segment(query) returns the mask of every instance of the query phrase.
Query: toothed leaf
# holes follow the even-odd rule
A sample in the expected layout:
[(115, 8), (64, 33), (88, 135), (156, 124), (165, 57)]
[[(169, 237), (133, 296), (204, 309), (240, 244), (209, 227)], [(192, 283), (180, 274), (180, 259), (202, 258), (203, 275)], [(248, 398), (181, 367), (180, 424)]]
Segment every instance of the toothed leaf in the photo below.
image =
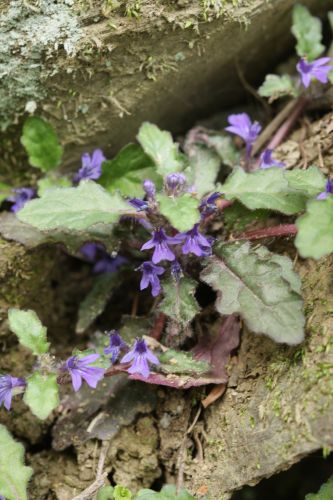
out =
[(224, 315), (239, 313), (252, 332), (265, 334), (277, 342), (282, 342), (292, 345), (300, 343), (304, 337), (304, 327), (305, 321), (302, 308), (303, 304), (300, 292), (300, 279), (293, 270), (291, 260), (287, 257), (273, 254), (264, 247), (251, 248), (249, 242), (241, 245), (235, 244), (218, 245), (215, 249), (217, 256), (212, 258), (210, 263), (201, 274), (201, 278), (218, 292), (216, 307), (219, 312)]

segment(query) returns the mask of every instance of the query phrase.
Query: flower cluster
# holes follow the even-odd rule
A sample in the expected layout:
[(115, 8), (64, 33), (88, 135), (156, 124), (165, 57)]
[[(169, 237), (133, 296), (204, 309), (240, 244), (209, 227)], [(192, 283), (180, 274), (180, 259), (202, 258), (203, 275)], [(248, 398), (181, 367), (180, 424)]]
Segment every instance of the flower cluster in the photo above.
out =
[[(135, 339), (132, 349), (130, 350), (125, 342), (117, 331), (114, 330), (109, 333), (109, 346), (104, 349), (104, 355), (111, 355), (110, 361), (112, 365), (117, 362), (121, 352), (125, 352), (123, 356), (119, 361), (120, 365), (125, 365), (122, 369), (132, 375), (137, 374), (144, 378), (148, 378), (150, 374), (150, 369), (149, 364), (157, 365), (160, 363), (158, 359), (149, 348), (145, 340), (140, 338)], [(101, 356), (95, 352), (84, 356), (74, 355), (69, 357), (59, 368), (59, 375), (66, 373), (70, 375), (73, 388), (75, 392), (79, 391), (84, 380), (90, 388), (95, 389), (100, 381), (104, 378), (106, 369), (96, 365)], [(0, 375), (0, 408), (2, 404), (8, 410), (10, 410), (13, 396), (23, 393), (26, 387), (26, 381), (21, 378), (12, 377), (11, 375)]]
[(181, 245), (180, 251), (184, 255), (193, 254), (199, 257), (206, 257), (212, 254), (212, 239), (204, 237), (199, 231), (199, 224), (195, 224), (191, 230), (183, 233), (179, 233), (172, 237), (167, 236), (164, 230), (160, 228), (153, 231), (152, 238), (145, 243), (141, 248), (142, 251), (146, 250), (153, 249), (152, 261), (145, 261), (139, 268), (142, 272), (142, 277), (140, 285), (141, 291), (151, 285), (152, 294), (154, 297), (160, 294), (161, 288), (159, 278), (165, 271), (164, 267), (155, 265), (162, 261), (167, 261), (172, 262), (171, 274), (175, 277), (179, 277), (181, 273), (181, 267), (179, 263), (176, 259), (176, 255), (174, 251), (170, 249), (169, 245)]

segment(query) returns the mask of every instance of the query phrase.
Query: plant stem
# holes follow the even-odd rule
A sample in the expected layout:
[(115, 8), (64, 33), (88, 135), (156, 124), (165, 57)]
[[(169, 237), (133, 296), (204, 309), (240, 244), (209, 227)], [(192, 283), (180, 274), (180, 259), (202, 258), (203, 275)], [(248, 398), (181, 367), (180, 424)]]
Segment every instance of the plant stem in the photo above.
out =
[(300, 96), (300, 97), (289, 102), (275, 117), (262, 132), (256, 141), (252, 149), (252, 155), (257, 154), (269, 140), (271, 136), (272, 138), (266, 148), (272, 149), (276, 148), (284, 140), (296, 121), (298, 117), (310, 101), (304, 96)]
[(238, 240), (254, 240), (269, 237), (288, 236), (297, 235), (297, 228), (295, 224), (282, 224), (276, 226), (260, 229), (245, 232), (233, 239)]

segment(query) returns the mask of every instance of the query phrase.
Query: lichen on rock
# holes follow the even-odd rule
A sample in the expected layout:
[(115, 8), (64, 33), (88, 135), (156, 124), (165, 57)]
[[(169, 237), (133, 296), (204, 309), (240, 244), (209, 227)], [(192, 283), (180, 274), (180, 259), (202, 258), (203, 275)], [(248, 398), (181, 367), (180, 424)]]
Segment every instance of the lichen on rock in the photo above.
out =
[(53, 0), (41, 0), (35, 5), (17, 0), (11, 0), (6, 8), (0, 4), (0, 74), (2, 82), (0, 89), (0, 106), (1, 128), (5, 129), (15, 121), (18, 110), (26, 109), (35, 109), (33, 103), (39, 101), (46, 96), (41, 82), (54, 71), (48, 59), (52, 57), (52, 53), (62, 47), (67, 56), (74, 56), (77, 45), (83, 34), (77, 18), (66, 3), (60, 3)]

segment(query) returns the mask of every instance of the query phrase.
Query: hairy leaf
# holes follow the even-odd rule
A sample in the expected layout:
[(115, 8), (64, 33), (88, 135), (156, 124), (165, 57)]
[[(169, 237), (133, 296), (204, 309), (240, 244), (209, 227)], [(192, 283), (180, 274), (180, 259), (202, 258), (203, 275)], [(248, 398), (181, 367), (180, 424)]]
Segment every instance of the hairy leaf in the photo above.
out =
[(235, 165), (239, 164), (240, 154), (239, 150), (237, 150), (231, 137), (230, 136), (216, 135), (209, 135), (207, 142), (207, 145), (213, 148), (213, 149), (218, 155), (222, 161), (224, 165), (231, 167), (235, 166)]
[(306, 495), (305, 500), (332, 500), (333, 498), (333, 476), (331, 476), (329, 480), (324, 484), (323, 484), (318, 492), (318, 493)]
[(43, 374), (37, 371), (35, 371), (27, 380), (27, 387), (24, 394), (24, 401), (29, 407), (33, 414), (42, 420), (46, 419), (50, 414), (59, 404), (59, 387), (58, 387), (56, 374), (51, 373), (49, 374)]
[(183, 160), (178, 150), (178, 145), (174, 143), (171, 134), (166, 131), (161, 131), (156, 125), (146, 122), (141, 125), (137, 138), (146, 154), (153, 160), (156, 165), (158, 173), (162, 176), (179, 171), (183, 169)]
[(314, 197), (325, 189), (326, 179), (321, 170), (313, 165), (305, 170), (298, 168), (293, 168), (295, 169), (285, 171), (284, 174), (287, 180), (289, 185), (292, 189), (296, 189), (301, 191), (307, 195), (310, 198)]
[(39, 168), (43, 171), (46, 172), (57, 167), (60, 163), (63, 152), (63, 148), (59, 144), (58, 139), (51, 125), (46, 122), (42, 119), (37, 117), (29, 117), (24, 124), (21, 140), (28, 154), (30, 164), (35, 167)]
[(47, 191), (52, 190), (56, 188), (60, 188), (71, 187), (72, 183), (71, 182), (67, 177), (62, 176), (48, 175), (50, 176), (46, 176), (43, 178), (39, 179), (37, 183), (38, 187), (38, 196), (40, 197), (44, 195)]
[(305, 207), (308, 194), (299, 189), (295, 189), (288, 183), (288, 179), (285, 172), (279, 168), (272, 168), (260, 170), (251, 173), (247, 173), (241, 168), (236, 168), (219, 190), (226, 195), (226, 199), (237, 199), (247, 207), (251, 209), (267, 209), (281, 212), (290, 215), (302, 211)]
[(161, 214), (165, 216), (174, 228), (182, 232), (190, 230), (200, 219), (200, 213), (198, 209), (198, 201), (188, 193), (182, 195), (177, 197), (172, 197), (162, 194), (158, 194), (156, 198), (159, 203)]
[(8, 316), (10, 328), (18, 337), (20, 344), (30, 349), (34, 355), (40, 355), (47, 352), (50, 344), (47, 341), (46, 333), (47, 329), (43, 326), (36, 313), (31, 310), (22, 310), (13, 308), (8, 310)]
[(326, 47), (321, 43), (322, 37), (322, 23), (319, 19), (311, 15), (309, 11), (306, 7), (299, 4), (296, 4), (293, 9), (293, 19), (292, 30), (291, 30), (297, 41), (296, 48), (297, 54), (301, 57), (305, 57), (307, 60), (312, 61), (322, 54)]
[(200, 310), (197, 302), (194, 296), (198, 283), (192, 279), (184, 277), (179, 280), (178, 282), (170, 277), (163, 285), (164, 298), (160, 306), (160, 310), (168, 316), (184, 327), (189, 323)]
[(99, 489), (96, 500), (113, 500), (114, 498), (113, 494), (114, 488), (111, 486), (103, 486), (103, 487)]
[(273, 74), (268, 74), (265, 79), (265, 80), (258, 90), (259, 95), (270, 98), (269, 101), (272, 102), (277, 99), (281, 97), (288, 96), (297, 96), (298, 92), (294, 80), (288, 75), (284, 75), (280, 76)]
[(213, 151), (207, 148), (201, 146), (195, 145), (191, 147), (190, 164), (190, 168), (186, 171), (188, 182), (192, 185), (194, 185), (194, 189), (200, 198), (204, 195), (215, 190), (215, 184), (221, 162), (219, 156)]
[(272, 254), (264, 247), (251, 248), (249, 242), (241, 245), (235, 244), (221, 245), (216, 248), (217, 257), (213, 257), (210, 263), (201, 274), (201, 278), (218, 292), (216, 307), (221, 314), (239, 313), (253, 332), (265, 334), (277, 342), (282, 342), (292, 345), (300, 343), (304, 337), (304, 325), (303, 304), (300, 293), (300, 279), (292, 269), (292, 261), (287, 257)]
[(308, 203), (306, 213), (297, 220), (296, 224), (298, 229), (298, 233), (295, 240), (295, 244), (299, 252), (302, 257), (308, 257), (318, 259), (333, 252), (333, 196), (329, 195), (326, 200), (313, 200)]
[(177, 351), (172, 349), (168, 349), (159, 356), (160, 364), (161, 362), (160, 368), (164, 373), (187, 374), (185, 373), (194, 374), (208, 373), (210, 367), (208, 363), (204, 361), (199, 361), (193, 358), (193, 354), (182, 351)]
[(96, 277), (92, 288), (88, 294), (80, 305), (76, 327), (76, 333), (83, 333), (103, 311), (115, 288), (119, 282), (119, 273), (107, 273)]
[(49, 231), (42, 231), (28, 224), (22, 222), (12, 213), (5, 212), (0, 215), (0, 234), (6, 239), (13, 240), (22, 244), (29, 248), (33, 248), (42, 244), (63, 243), (69, 253), (76, 255), (81, 246), (85, 243), (90, 241), (102, 243), (109, 253), (118, 248), (119, 243), (112, 234), (113, 226), (109, 224), (98, 224), (90, 227), (82, 231), (66, 230), (61, 229)]
[(160, 492), (155, 492), (150, 489), (141, 489), (135, 498), (135, 500), (195, 500), (195, 497), (189, 494), (185, 489), (181, 489), (178, 494), (177, 491), (176, 486), (172, 485), (164, 485)]
[(98, 182), (109, 192), (119, 190), (122, 194), (134, 197), (140, 197), (144, 195), (144, 191), (142, 185), (143, 181), (148, 178), (161, 186), (161, 176), (157, 174), (155, 165), (152, 160), (143, 150), (141, 146), (134, 144), (129, 144), (122, 149), (114, 159), (104, 162), (102, 166), (102, 175)]
[(21, 444), (14, 440), (10, 434), (4, 426), (0, 424), (0, 494), (8, 500), (27, 500), (27, 486), (33, 472), (32, 468), (24, 465), (24, 448)]
[(121, 197), (118, 193), (110, 194), (105, 191), (101, 186), (92, 181), (82, 181), (78, 187), (59, 189), (48, 191), (39, 199), (33, 200), (27, 203), (17, 214), (20, 220), (29, 224), (42, 230), (49, 230), (62, 228), (72, 230), (82, 230), (99, 223), (113, 223), (117, 221), (121, 215), (130, 212), (129, 206)]
[(229, 232), (243, 232), (247, 228), (252, 226), (259, 221), (264, 221), (268, 219), (272, 214), (268, 211), (263, 209), (253, 210), (249, 209), (239, 202), (235, 201), (231, 206), (227, 207), (223, 210), (224, 219), (224, 223), (226, 228)]

